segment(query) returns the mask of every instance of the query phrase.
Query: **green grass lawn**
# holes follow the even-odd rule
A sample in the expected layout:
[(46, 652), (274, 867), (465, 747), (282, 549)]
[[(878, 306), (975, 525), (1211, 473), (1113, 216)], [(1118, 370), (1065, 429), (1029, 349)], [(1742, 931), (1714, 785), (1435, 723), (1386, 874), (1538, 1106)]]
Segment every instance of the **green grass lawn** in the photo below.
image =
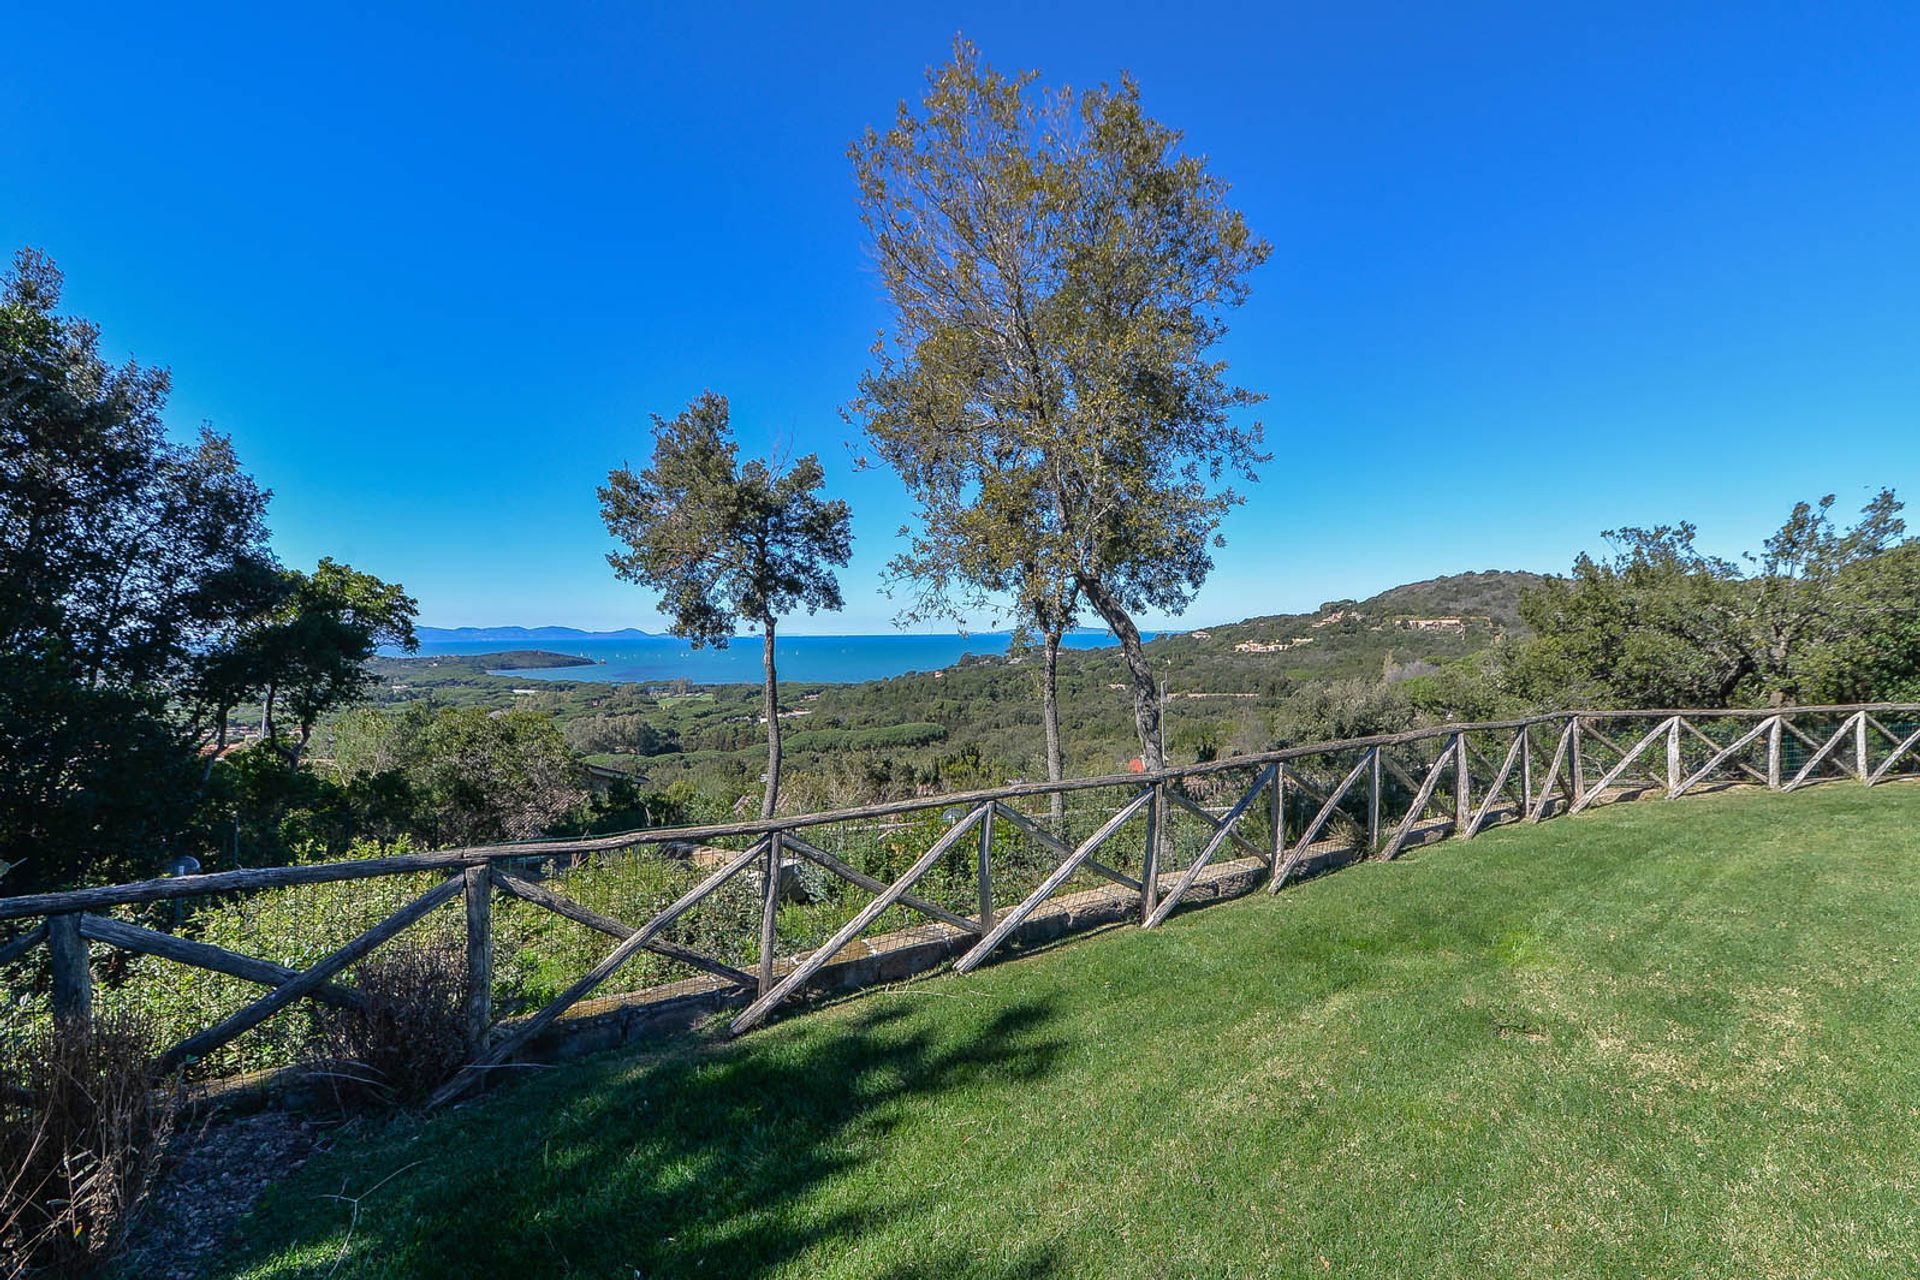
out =
[[(1920, 788), (1898, 784), (1646, 801), (1532, 827), (1512, 827), (1175, 918), (1153, 934), (1130, 928), (854, 1000), (721, 1046), (693, 1043), (553, 1068), (426, 1124), (400, 1121), (315, 1161), (264, 1203), (226, 1274), (257, 1276), (1126, 1276), (1854, 1276), (1910, 1274), (1920, 1249)], [(348, 1237), (351, 1197), (373, 1186)]]

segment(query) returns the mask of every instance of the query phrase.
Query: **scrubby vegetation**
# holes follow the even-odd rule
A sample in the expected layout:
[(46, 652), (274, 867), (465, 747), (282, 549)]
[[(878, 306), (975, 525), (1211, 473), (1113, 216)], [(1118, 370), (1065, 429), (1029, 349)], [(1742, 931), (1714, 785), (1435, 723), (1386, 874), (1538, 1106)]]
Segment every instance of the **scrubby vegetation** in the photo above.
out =
[(136, 1009), (105, 1013), (82, 1032), (0, 1024), (0, 1268), (7, 1276), (91, 1274), (121, 1246), (138, 1217), (173, 1131), (179, 1107), (178, 1090), (155, 1076), (151, 1057), (157, 1043), (153, 1020)]

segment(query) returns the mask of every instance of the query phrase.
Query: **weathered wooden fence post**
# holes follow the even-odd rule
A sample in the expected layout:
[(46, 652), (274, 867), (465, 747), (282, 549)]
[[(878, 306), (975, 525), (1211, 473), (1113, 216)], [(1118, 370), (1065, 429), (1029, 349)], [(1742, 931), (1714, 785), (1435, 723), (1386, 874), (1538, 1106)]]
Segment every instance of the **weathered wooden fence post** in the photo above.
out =
[(1533, 808), (1533, 767), (1531, 745), (1532, 724), (1524, 724), (1520, 729), (1520, 762), (1522, 793), (1522, 803), (1519, 818), (1524, 820)]
[(1161, 848), (1167, 815), (1167, 805), (1163, 783), (1155, 781), (1152, 785), (1152, 799), (1148, 806), (1141, 881), (1141, 920), (1143, 924), (1152, 916), (1158, 904), (1158, 884)]
[[(981, 821), (977, 855), (978, 922), (983, 930), (991, 929), (995, 923), (991, 857), (995, 809), (990, 806)], [(1056, 797), (1062, 793), (1055, 792)]]
[(759, 934), (759, 960), (757, 980), (757, 994), (763, 996), (775, 985), (776, 924), (779, 899), (783, 842), (781, 831), (767, 833), (765, 844), (762, 896), (762, 915)]
[(1872, 785), (1868, 765), (1869, 749), (1868, 714), (1863, 710), (1856, 715), (1855, 730), (1855, 749), (1857, 773), (1864, 785)]
[(1770, 789), (1777, 791), (1782, 787), (1782, 751), (1784, 716), (1778, 713), (1773, 717), (1767, 736), (1767, 784)]
[(1277, 872), (1285, 855), (1286, 845), (1286, 770), (1284, 761), (1276, 764), (1272, 795), (1272, 815), (1273, 821), (1269, 851), (1269, 871), (1270, 877)]
[(1670, 719), (1666, 745), (1667, 767), (1667, 792), (1670, 797), (1677, 792), (1683, 779), (1682, 769), (1681, 742), (1682, 720), (1678, 714)]
[(491, 867), (483, 863), (465, 868), (463, 877), (466, 935), (467, 988), (464, 1008), (466, 1040), (469, 1051), (476, 1053), (484, 1050), (492, 1022), (493, 945), (491, 934), (492, 890)]
[(75, 913), (50, 916), (47, 920), (47, 943), (50, 952), (51, 1010), (56, 1029), (64, 1034), (86, 1035), (90, 1030), (92, 1019), (92, 985), (87, 942), (80, 931), (81, 916)]
[(1471, 824), (1470, 771), (1465, 734), (1457, 731), (1452, 737), (1452, 749), (1454, 754), (1456, 797), (1454, 831), (1464, 835)]
[(1371, 751), (1370, 784), (1367, 823), (1367, 853), (1370, 857), (1379, 845), (1382, 790), (1382, 765), (1380, 749), (1377, 745)]
[(1582, 740), (1581, 718), (1576, 714), (1570, 717), (1569, 763), (1572, 795), (1569, 808), (1580, 805), (1585, 795), (1585, 782)]

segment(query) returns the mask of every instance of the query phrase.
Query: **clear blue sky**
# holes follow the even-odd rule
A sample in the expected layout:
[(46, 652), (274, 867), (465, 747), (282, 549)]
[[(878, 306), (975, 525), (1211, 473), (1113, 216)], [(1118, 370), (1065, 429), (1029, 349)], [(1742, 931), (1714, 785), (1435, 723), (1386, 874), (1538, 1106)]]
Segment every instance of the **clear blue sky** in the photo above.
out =
[(1796, 498), (1834, 491), (1850, 509), (1887, 483), (1920, 500), (1920, 8), (1864, 5), (1366, 4), (1066, 7), (1027, 2), (1002, 6), (474, 5), (10, 6), (0, 87), (0, 243), (44, 246), (68, 272), (70, 308), (101, 323), (109, 349), (173, 368), (175, 427), (212, 420), (271, 489), (275, 544), (290, 565), (332, 554), (410, 587), (428, 624), (658, 625), (647, 596), (610, 578), (593, 490), (612, 465), (643, 458), (646, 421), (710, 387), (730, 395), (745, 445), (816, 448), (857, 516), (844, 616), (795, 621), (794, 630), (882, 631), (894, 612), (876, 585), (907, 507), (886, 476), (855, 474), (839, 416), (884, 315), (862, 249), (844, 147), (866, 123), (883, 121), (963, 28), (995, 63), (1082, 85), (1132, 69), (1154, 114), (1188, 133), (1274, 248), (1225, 350), (1243, 381), (1271, 396), (1263, 416), (1280, 457), (1225, 527), (1229, 543), (1188, 624), (1304, 607), (1438, 573), (1492, 566), (1560, 570), (1605, 527), (1691, 517), (1718, 550), (1755, 545)]

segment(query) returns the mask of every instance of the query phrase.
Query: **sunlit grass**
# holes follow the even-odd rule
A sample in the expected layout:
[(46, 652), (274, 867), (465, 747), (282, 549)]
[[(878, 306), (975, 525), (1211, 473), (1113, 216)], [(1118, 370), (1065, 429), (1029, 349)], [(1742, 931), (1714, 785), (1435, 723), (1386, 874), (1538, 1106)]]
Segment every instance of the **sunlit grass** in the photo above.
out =
[[(535, 1275), (630, 1276), (1883, 1275), (1904, 1271), (1920, 1249), (1920, 790), (1902, 784), (1641, 801), (1535, 827), (1513, 827), (1176, 918), (1158, 931), (1122, 930), (799, 1016), (731, 1045), (698, 1044), (553, 1068), (425, 1125), (399, 1121), (315, 1161), (258, 1212), (230, 1275)], [(351, 1215), (344, 1200), (391, 1177)]]

